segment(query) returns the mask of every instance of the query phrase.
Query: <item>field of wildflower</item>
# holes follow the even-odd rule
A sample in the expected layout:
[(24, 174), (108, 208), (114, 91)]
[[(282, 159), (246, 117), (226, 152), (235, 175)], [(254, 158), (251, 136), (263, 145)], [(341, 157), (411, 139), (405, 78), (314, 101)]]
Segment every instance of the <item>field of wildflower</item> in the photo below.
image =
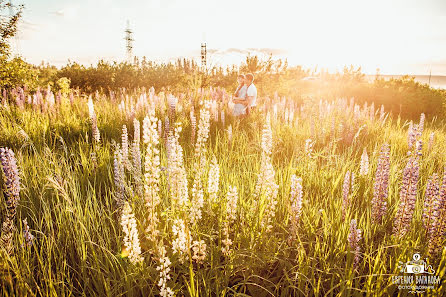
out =
[[(392, 282), (392, 276), (402, 275), (401, 264), (411, 260), (414, 253), (422, 255), (440, 279), (445, 279), (446, 263), (445, 235), (446, 227), (446, 133), (444, 120), (421, 115), (418, 121), (408, 121), (386, 112), (382, 106), (357, 105), (353, 98), (330, 101), (310, 98), (299, 104), (285, 97), (259, 98), (258, 108), (250, 115), (240, 119), (231, 117), (231, 97), (221, 88), (200, 89), (171, 94), (152, 89), (84, 95), (74, 91), (66, 94), (54, 94), (48, 90), (29, 93), (21, 89), (2, 95), (0, 108), (1, 216), (0, 284), (3, 296), (341, 296), (404, 296), (412, 294)], [(446, 296), (446, 285), (442, 281), (424, 293), (433, 296)]]

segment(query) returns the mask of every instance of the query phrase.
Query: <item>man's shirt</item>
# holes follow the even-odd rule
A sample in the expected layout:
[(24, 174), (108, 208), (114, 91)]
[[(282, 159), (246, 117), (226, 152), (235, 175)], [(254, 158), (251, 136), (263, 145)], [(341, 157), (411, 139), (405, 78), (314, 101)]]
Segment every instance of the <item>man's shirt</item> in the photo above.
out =
[(256, 87), (253, 83), (247, 87), (246, 96), (249, 97), (253, 97), (252, 103), (251, 103), (250, 107), (252, 107), (256, 106), (257, 91)]

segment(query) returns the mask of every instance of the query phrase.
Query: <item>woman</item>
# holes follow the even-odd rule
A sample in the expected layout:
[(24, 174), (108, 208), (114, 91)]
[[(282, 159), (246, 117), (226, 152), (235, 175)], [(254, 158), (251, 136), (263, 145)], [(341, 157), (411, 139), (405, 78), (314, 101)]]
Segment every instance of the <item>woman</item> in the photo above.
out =
[(246, 114), (246, 106), (247, 105), (243, 104), (246, 99), (246, 95), (247, 87), (245, 84), (245, 76), (241, 74), (241, 75), (238, 76), (237, 80), (239, 85), (233, 96), (233, 102), (235, 103), (233, 109), (233, 114), (234, 116), (238, 116)]

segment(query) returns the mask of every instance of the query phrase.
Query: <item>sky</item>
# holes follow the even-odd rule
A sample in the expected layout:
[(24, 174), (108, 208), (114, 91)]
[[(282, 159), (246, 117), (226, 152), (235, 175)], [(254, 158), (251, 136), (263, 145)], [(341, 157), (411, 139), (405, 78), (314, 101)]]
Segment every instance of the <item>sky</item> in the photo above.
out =
[(211, 65), (223, 65), (242, 62), (248, 53), (265, 57), (272, 52), (274, 58), (287, 58), (290, 65), (299, 65), (332, 71), (341, 70), (344, 65), (361, 66), (365, 73), (375, 74), (378, 67), (381, 74), (423, 74), (446, 75), (446, 0), (309, 0), (305, 1), (263, 0), (250, 1), (236, 0), (125, 0), (12, 0), (14, 4), (24, 3), (25, 8), (18, 35), (14, 42), (14, 50), (29, 62), (38, 64), (44, 61), (59, 67), (72, 60), (87, 65), (94, 64), (100, 59), (121, 61), (126, 59), (124, 32), (128, 20), (133, 31), (134, 47), (133, 54), (157, 61), (167, 61), (180, 57), (199, 59), (201, 41), (206, 41), (209, 54), (208, 60)]

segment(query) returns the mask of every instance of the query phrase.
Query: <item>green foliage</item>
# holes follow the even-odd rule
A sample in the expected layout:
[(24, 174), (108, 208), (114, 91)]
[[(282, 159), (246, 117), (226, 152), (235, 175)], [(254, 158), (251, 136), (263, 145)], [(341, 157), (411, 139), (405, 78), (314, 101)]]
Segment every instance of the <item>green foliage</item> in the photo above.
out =
[(67, 95), (70, 91), (70, 79), (66, 78), (67, 77), (61, 77), (63, 78), (59, 78), (56, 83), (57, 87), (57, 90), (61, 92), (62, 95)]
[(10, 60), (6, 59), (4, 56), (0, 58), (0, 88), (13, 88), (19, 86), (23, 87), (26, 86), (32, 90), (36, 87), (38, 82), (37, 80), (38, 74), (36, 70), (32, 66), (24, 61), (21, 57), (17, 57)]

